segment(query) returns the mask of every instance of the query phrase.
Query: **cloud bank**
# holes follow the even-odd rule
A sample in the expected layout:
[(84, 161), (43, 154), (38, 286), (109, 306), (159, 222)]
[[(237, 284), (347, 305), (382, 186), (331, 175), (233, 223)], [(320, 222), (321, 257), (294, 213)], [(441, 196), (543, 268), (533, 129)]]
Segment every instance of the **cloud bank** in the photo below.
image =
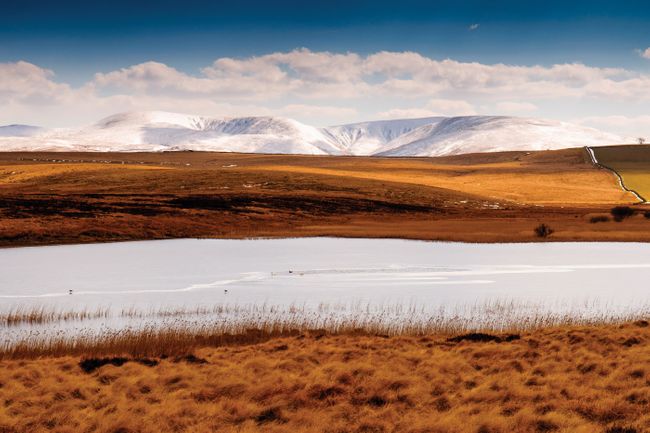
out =
[[(27, 62), (0, 63), (0, 124), (21, 122), (51, 126), (67, 126), (91, 122), (103, 116), (121, 111), (158, 109), (219, 116), (260, 115), (279, 115), (321, 125), (389, 117), (480, 114), (532, 115), (593, 123), (614, 116), (636, 120), (628, 122), (605, 122), (611, 132), (637, 135), (650, 125), (646, 124), (642, 106), (650, 101), (650, 75), (622, 68), (604, 68), (575, 63), (540, 66), (490, 64), (431, 58), (415, 52), (380, 52), (369, 54), (320, 52), (299, 49), (243, 58), (220, 57), (193, 74), (167, 64), (151, 61), (108, 72), (98, 72), (81, 86), (74, 87), (57, 79), (55, 72)], [(621, 130), (632, 126), (636, 132)]]

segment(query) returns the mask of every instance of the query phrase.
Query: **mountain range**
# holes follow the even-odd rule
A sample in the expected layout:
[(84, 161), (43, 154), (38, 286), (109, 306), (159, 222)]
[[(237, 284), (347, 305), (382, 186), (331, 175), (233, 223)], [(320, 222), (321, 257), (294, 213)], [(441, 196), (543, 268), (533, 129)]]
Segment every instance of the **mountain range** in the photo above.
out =
[(276, 117), (253, 117), (217, 118), (156, 111), (115, 114), (86, 127), (46, 129), (27, 125), (0, 126), (0, 151), (114, 151), (123, 152), (146, 151), (175, 151), (182, 150), (294, 154), (401, 156), (440, 156), (479, 152), (518, 150), (538, 150), (618, 144), (624, 140), (620, 137), (591, 128), (553, 120), (500, 116), (482, 116), (436, 117), (372, 121), (320, 128), (307, 125), (292, 119)]

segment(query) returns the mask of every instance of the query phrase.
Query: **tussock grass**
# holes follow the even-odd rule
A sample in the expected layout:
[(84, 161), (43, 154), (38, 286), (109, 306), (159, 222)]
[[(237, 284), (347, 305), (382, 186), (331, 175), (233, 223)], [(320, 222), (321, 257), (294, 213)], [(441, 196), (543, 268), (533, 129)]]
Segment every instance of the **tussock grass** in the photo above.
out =
[(498, 339), (480, 335), (451, 339), (445, 334), (413, 335), (372, 335), (372, 330), (343, 329), (336, 335), (320, 330), (301, 332), (278, 329), (275, 336), (252, 331), (235, 341), (248, 344), (198, 348), (205, 342), (187, 344), (187, 335), (175, 334), (187, 345), (175, 347), (180, 351), (192, 349), (183, 355), (149, 358), (132, 356), (116, 357), (63, 356), (0, 361), (0, 431), (16, 433), (69, 432), (107, 433), (200, 432), (217, 431), (227, 433), (271, 432), (276, 433), (538, 433), (543, 432), (576, 433), (640, 433), (650, 430), (649, 402), (650, 328), (647, 321), (619, 324), (541, 328), (521, 333), (518, 339), (499, 334)]

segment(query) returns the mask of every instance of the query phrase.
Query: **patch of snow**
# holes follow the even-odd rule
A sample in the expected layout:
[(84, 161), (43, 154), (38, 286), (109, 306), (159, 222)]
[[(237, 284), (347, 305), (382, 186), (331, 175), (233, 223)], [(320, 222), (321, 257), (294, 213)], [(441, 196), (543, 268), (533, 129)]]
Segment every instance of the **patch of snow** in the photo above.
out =
[(400, 137), (424, 125), (434, 125), (442, 121), (445, 117), (430, 117), (432, 118), (402, 119), (364, 122), (324, 128), (325, 133), (329, 135), (332, 139), (339, 143), (352, 154), (357, 155), (371, 155), (379, 152), (385, 149), (389, 143), (392, 143)]

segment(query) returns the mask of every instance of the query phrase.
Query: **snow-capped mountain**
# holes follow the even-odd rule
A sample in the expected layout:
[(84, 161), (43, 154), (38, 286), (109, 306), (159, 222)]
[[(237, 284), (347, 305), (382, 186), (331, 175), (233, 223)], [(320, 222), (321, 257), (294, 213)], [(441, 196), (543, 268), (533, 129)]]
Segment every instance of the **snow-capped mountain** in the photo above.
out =
[(13, 125), (0, 126), (0, 137), (26, 137), (33, 136), (44, 131), (42, 128), (36, 126), (28, 125), (13, 124)]
[(540, 150), (622, 143), (622, 138), (590, 128), (563, 122), (539, 119), (493, 116), (468, 116), (447, 118), (421, 126), (389, 142), (377, 155), (388, 156), (439, 156), (465, 153), (519, 150)]
[(436, 117), (416, 119), (382, 120), (321, 128), (312, 127), (291, 119), (272, 117), (217, 118), (162, 112), (132, 112), (113, 115), (87, 127), (45, 130), (37, 127), (14, 125), (0, 128), (0, 151), (146, 151), (193, 150), (256, 153), (405, 156), (437, 156), (492, 151), (553, 149), (584, 146), (610, 145), (622, 142), (622, 138), (593, 129), (557, 121), (499, 116)]
[(404, 119), (373, 121), (329, 127), (324, 129), (329, 136), (335, 141), (341, 144), (350, 154), (357, 155), (371, 155), (384, 150), (388, 144), (419, 127), (430, 124), (434, 125), (445, 119), (445, 117), (432, 117), (428, 118)]
[(32, 137), (28, 140), (14, 140), (0, 139), (0, 150), (67, 150), (90, 151), (142, 151), (197, 150), (256, 153), (319, 154), (342, 154), (342, 150), (319, 129), (305, 125), (291, 119), (267, 117), (221, 118), (212, 118), (164, 112), (133, 112), (118, 114), (105, 118), (90, 126), (77, 129), (55, 129)]

